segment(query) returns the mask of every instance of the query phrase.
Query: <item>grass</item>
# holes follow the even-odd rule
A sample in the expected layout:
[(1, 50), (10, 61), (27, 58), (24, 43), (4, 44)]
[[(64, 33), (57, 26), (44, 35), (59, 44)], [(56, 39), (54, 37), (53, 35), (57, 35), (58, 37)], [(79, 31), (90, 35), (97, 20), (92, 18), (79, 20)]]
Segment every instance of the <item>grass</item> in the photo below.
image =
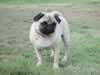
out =
[[(27, 5), (43, 3), (43, 4), (48, 3), (53, 3), (53, 0), (50, 0), (50, 2), (47, 0), (39, 1), (41, 0), (0, 0), (0, 4), (4, 4), (5, 5), (4, 7), (0, 7), (0, 75), (100, 75), (100, 37), (99, 32), (100, 34), (100, 14), (99, 5), (100, 1), (98, 0), (90, 0), (92, 1), (86, 0), (75, 0), (77, 1), (71, 0), (63, 0), (61, 1), (55, 0), (54, 4), (55, 3), (60, 3), (73, 4), (70, 6), (52, 6), (44, 7), (46, 6), (36, 7), (32, 6), (27, 8)], [(69, 58), (66, 64), (64, 64), (64, 65), (60, 63), (60, 68), (59, 70), (55, 70), (52, 68), (53, 60), (53, 59), (49, 57), (50, 53), (50, 50), (44, 50), (43, 53), (44, 63), (40, 68), (36, 67), (36, 56), (33, 49), (28, 37), (29, 33), (29, 29), (32, 22), (32, 17), (38, 12), (47, 8), (50, 9), (62, 11), (67, 18), (69, 22), (70, 26), (71, 38), (71, 44), (69, 54)], [(25, 7), (9, 7), (9, 5), (15, 5), (19, 6), (20, 5), (24, 5), (25, 3)], [(86, 8), (81, 7), (81, 3), (83, 7), (84, 5), (85, 7)], [(63, 55), (63, 48), (61, 56)], [(77, 7), (75, 6), (78, 5)], [(91, 6), (93, 7), (88, 7)]]
[(96, 6), (100, 6), (100, 0), (0, 0), (0, 5), (63, 5), (74, 6), (72, 5), (77, 6), (90, 6), (95, 7)]

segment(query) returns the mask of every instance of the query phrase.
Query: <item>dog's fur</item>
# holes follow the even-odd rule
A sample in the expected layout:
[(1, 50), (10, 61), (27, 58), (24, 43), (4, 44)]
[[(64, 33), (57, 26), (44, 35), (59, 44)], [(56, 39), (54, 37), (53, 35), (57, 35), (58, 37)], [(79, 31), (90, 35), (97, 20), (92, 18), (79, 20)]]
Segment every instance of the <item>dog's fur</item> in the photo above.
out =
[(69, 32), (68, 24), (66, 20), (60, 12), (56, 11), (51, 11), (53, 12), (41, 12), (36, 15), (33, 19), (33, 21), (30, 31), (30, 40), (32, 43), (34, 47), (35, 51), (38, 61), (37, 66), (41, 65), (42, 64), (42, 60), (40, 51), (39, 50), (46, 48), (50, 48), (52, 49), (51, 54), (51, 56), (54, 56), (54, 62), (53, 66), (54, 68), (58, 68), (59, 66), (58, 67), (59, 62), (60, 46), (59, 47), (61, 40), (64, 44), (65, 50), (65, 55), (62, 61), (66, 61), (67, 59), (67, 54), (66, 50), (67, 51), (66, 49), (68, 49), (69, 41), (70, 37)]

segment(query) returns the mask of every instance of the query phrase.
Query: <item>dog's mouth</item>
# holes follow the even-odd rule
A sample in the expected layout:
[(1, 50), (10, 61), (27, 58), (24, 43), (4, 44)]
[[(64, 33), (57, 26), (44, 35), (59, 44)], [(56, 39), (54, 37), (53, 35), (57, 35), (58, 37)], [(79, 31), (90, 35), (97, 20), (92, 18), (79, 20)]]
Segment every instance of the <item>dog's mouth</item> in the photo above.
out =
[(49, 35), (55, 32), (56, 24), (55, 22), (50, 23), (44, 22), (42, 22), (40, 26), (40, 32), (45, 35)]

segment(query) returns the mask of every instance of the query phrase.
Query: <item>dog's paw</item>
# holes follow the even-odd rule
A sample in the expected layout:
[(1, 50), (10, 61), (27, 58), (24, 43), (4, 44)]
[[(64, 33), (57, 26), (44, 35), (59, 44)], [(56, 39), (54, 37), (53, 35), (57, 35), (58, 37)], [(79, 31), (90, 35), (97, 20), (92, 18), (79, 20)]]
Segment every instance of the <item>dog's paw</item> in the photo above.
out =
[(41, 61), (40, 63), (39, 61), (36, 65), (37, 67), (42, 65)]
[(54, 70), (55, 69), (59, 69), (59, 65), (55, 63), (53, 65)]
[(50, 57), (54, 57), (54, 53), (52, 52), (50, 55)]
[(64, 57), (61, 61), (62, 64), (65, 64), (67, 61), (67, 56), (64, 56)]

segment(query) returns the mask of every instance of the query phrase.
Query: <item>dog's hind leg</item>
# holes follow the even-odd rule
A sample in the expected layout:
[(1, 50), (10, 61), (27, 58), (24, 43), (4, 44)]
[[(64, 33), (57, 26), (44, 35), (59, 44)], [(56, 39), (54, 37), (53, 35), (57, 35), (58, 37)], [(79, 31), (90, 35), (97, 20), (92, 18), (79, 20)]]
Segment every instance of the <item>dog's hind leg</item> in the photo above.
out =
[(37, 66), (40, 66), (42, 63), (42, 57), (40, 53), (40, 49), (35, 48), (35, 52), (37, 57)]
[(69, 39), (68, 35), (63, 35), (62, 33), (62, 40), (64, 44), (64, 48), (65, 52), (64, 51), (65, 54), (62, 60), (60, 61), (63, 63), (65, 63), (67, 60), (69, 52)]

